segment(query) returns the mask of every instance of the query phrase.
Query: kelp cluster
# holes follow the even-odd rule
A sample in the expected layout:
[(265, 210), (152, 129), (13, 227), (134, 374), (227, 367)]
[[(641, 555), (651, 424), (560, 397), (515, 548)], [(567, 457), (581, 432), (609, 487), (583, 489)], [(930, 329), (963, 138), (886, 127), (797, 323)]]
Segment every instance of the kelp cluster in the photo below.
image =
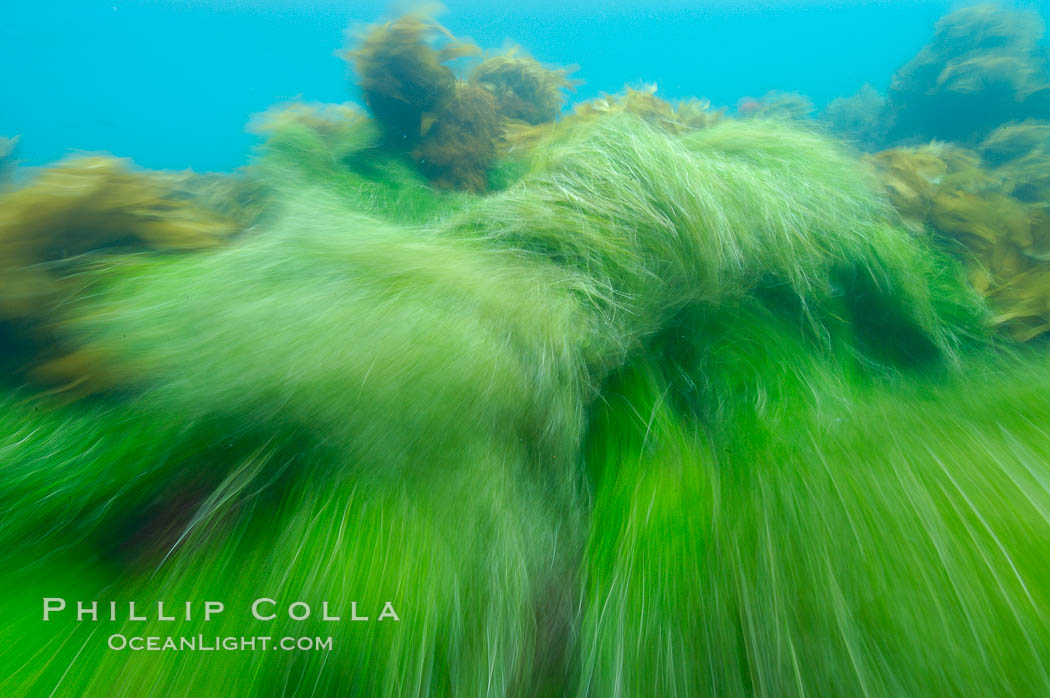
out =
[(887, 99), (867, 85), (853, 96), (832, 101), (821, 115), (834, 131), (870, 153), (889, 147), (873, 157), (893, 203), (908, 220), (933, 230), (968, 265), (970, 282), (993, 306), (992, 323), (1014, 339), (1031, 340), (1050, 330), (1050, 276), (1046, 275), (1048, 185), (1046, 148), (1050, 110), (1050, 65), (1042, 45), (1043, 23), (1037, 12), (986, 4), (958, 9), (938, 21), (932, 41), (896, 73)]
[(81, 352), (55, 354), (56, 313), (72, 294), (81, 290), (77, 272), (96, 258), (90, 254), (110, 250), (192, 250), (215, 246), (234, 231), (230, 220), (197, 205), (179, 191), (170, 177), (132, 171), (127, 162), (109, 157), (79, 157), (42, 172), (26, 185), (0, 197), (0, 326), (6, 349), (3, 357), (17, 368), (32, 363), (37, 376), (61, 383), (98, 382), (97, 366)]
[[(491, 55), (475, 67), (468, 80), (459, 79), (447, 64), (453, 59), (480, 54), (480, 48), (469, 42), (457, 40), (431, 17), (421, 13), (411, 13), (369, 28), (361, 37), (360, 45), (344, 54), (354, 65), (366, 103), (380, 126), (387, 142), (408, 152), (424, 174), (438, 186), (481, 192), (488, 188), (487, 174), (496, 157), (496, 144), (508, 119), (537, 125), (556, 118), (564, 102), (564, 90), (574, 87), (565, 69), (549, 69), (513, 49), (504, 55)], [(441, 38), (445, 42), (439, 47), (434, 46)]]
[[(351, 105), (314, 105), (294, 103), (277, 107), (256, 119), (252, 129), (269, 137), (266, 147), (270, 153), (290, 147), (296, 151), (297, 165), (326, 170), (326, 179), (357, 180), (353, 187), (370, 187), (386, 178), (372, 177), (376, 161), (387, 171), (397, 168), (396, 155), (405, 155), (428, 182), (442, 189), (477, 193), (504, 187), (520, 173), (519, 156), (555, 131), (568, 92), (580, 82), (569, 77), (574, 68), (547, 68), (516, 47), (482, 58), (463, 79), (451, 67), (455, 61), (481, 55), (481, 50), (471, 42), (457, 39), (426, 12), (418, 11), (354, 32), (355, 47), (341, 54), (353, 65), (365, 102), (374, 120), (370, 122)], [(564, 120), (573, 123), (619, 113), (634, 113), (675, 133), (705, 127), (717, 122), (722, 112), (711, 111), (708, 102), (694, 99), (672, 103), (655, 96), (655, 85), (579, 103)], [(411, 179), (411, 173), (402, 171), (397, 179)], [(417, 185), (404, 183), (411, 192)]]
[(559, 116), (565, 101), (564, 91), (573, 89), (579, 82), (568, 77), (573, 69), (551, 69), (543, 66), (514, 46), (505, 53), (489, 56), (471, 71), (470, 81), (489, 91), (495, 99), (499, 110), (505, 118), (535, 125), (554, 121)]
[(996, 129), (980, 147), (980, 154), (944, 144), (887, 150), (873, 157), (882, 174), (892, 200), (904, 216), (928, 226), (958, 245), (969, 266), (969, 279), (976, 290), (988, 298), (995, 311), (991, 321), (1014, 338), (1025, 342), (1050, 330), (1050, 215), (1044, 183), (1050, 160), (1044, 151), (1049, 131), (1046, 124), (1028, 122)]
[[(749, 118), (730, 118), (699, 101), (667, 102), (647, 88), (585, 102), (555, 123), (547, 119), (567, 76), (551, 70), (543, 92), (514, 53), (460, 81), (446, 63), (473, 50), (420, 14), (372, 28), (353, 54), (372, 119), (351, 105), (284, 104), (257, 117), (251, 128), (267, 136), (251, 171), (266, 200), (207, 193), (224, 180), (139, 173), (112, 159), (72, 160), (0, 200), (0, 243), (13, 290), (52, 284), (30, 304), (62, 322), (63, 341), (113, 375), (134, 376), (115, 391), (74, 403), (12, 384), (0, 390), (0, 560), (10, 579), (0, 603), (0, 693), (6, 695), (647, 696), (1005, 696), (1050, 694), (1050, 502), (1049, 371), (1043, 354), (992, 339), (987, 316), (1023, 340), (1047, 318), (1003, 309), (1011, 274), (1042, 262), (1044, 122), (1021, 122), (993, 131), (975, 152), (944, 144), (887, 151), (867, 163), (806, 120), (797, 97), (774, 96)], [(106, 647), (108, 635), (331, 637), (331, 651), (120, 652)], [(119, 602), (115, 621), (40, 620), (41, 596)], [(208, 600), (226, 605), (217, 617), (129, 620), (126, 602)], [(512, 153), (518, 165), (493, 189), (495, 152)], [(258, 597), (278, 601), (278, 618), (256, 621), (249, 608)], [(296, 600), (311, 604), (311, 617), (294, 621), (283, 611)], [(95, 265), (101, 249), (138, 250)], [(981, 286), (981, 265), (996, 265), (997, 276)], [(195, 249), (194, 254), (146, 254), (159, 249)], [(478, 126), (495, 112), (499, 132)], [(388, 601), (399, 619), (377, 618)]]

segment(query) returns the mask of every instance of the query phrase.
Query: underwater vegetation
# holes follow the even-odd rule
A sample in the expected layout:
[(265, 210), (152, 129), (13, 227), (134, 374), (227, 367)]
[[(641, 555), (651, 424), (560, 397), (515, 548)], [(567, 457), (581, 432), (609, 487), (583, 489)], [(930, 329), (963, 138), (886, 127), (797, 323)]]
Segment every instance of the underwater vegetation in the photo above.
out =
[[(139, 172), (115, 157), (75, 158), (48, 169), (0, 199), (0, 337), (16, 371), (0, 390), (0, 561), (9, 591), (0, 597), (0, 695), (581, 696), (1033, 696), (1050, 694), (1050, 405), (1050, 362), (1037, 338), (1050, 329), (1050, 216), (1046, 208), (1050, 120), (997, 122), (973, 143), (922, 142), (861, 157), (853, 147), (885, 138), (887, 103), (870, 88), (825, 110), (849, 143), (812, 120), (813, 105), (799, 94), (773, 93), (730, 116), (701, 100), (665, 101), (652, 86), (586, 101), (563, 113), (569, 77), (512, 49), (460, 72), (450, 66), (479, 52), (420, 12), (369, 27), (349, 53), (367, 105), (285, 102), (255, 117), (249, 127), (264, 138), (249, 168), (231, 176)], [(311, 652), (128, 652), (107, 647), (111, 636), (327, 637), (331, 650)], [(218, 616), (77, 621), (72, 610), (42, 623), (41, 597), (141, 604), (222, 601)], [(989, 51), (1021, 31), (987, 7), (943, 21), (934, 44), (985, 31)], [(311, 604), (310, 618), (253, 619), (249, 610), (257, 598)]]
[(889, 126), (886, 119), (886, 99), (869, 84), (865, 84), (858, 92), (850, 96), (837, 98), (831, 101), (822, 112), (821, 117), (830, 127), (832, 131), (865, 152), (879, 150), (885, 142)]
[[(450, 33), (429, 16), (421, 13), (410, 13), (388, 22), (372, 26), (362, 38), (358, 47), (345, 53), (345, 58), (353, 63), (366, 104), (381, 126), (388, 141), (411, 148), (424, 136), (424, 118), (432, 119), (456, 90), (456, 76), (446, 64), (453, 59), (478, 53), (479, 49), (471, 43), (454, 40)], [(431, 45), (440, 37), (448, 40), (440, 50)]]
[(554, 121), (560, 114), (565, 102), (565, 90), (573, 90), (579, 81), (568, 79), (571, 69), (548, 69), (514, 46), (505, 53), (489, 56), (473, 69), (469, 81), (487, 90), (494, 96), (499, 112), (507, 119), (522, 121), (534, 125)]
[(564, 91), (574, 87), (566, 69), (549, 69), (513, 48), (503, 55), (491, 55), (478, 64), (467, 79), (460, 79), (447, 64), (455, 59), (482, 53), (472, 42), (457, 40), (430, 16), (417, 12), (371, 27), (364, 31), (357, 47), (343, 54), (354, 65), (367, 106), (382, 130), (386, 142), (408, 153), (428, 179), (437, 186), (483, 193), (489, 186), (489, 172), (497, 157), (497, 143), (508, 121), (521, 121), (533, 125), (555, 120), (564, 102)]
[(893, 204), (912, 225), (930, 229), (967, 266), (970, 283), (994, 308), (989, 322), (1016, 340), (1030, 341), (1049, 330), (1050, 304), (1046, 274), (1048, 182), (1047, 136), (1050, 111), (1050, 67), (1045, 49), (1039, 43), (1044, 31), (1041, 17), (1033, 10), (984, 4), (958, 9), (938, 21), (931, 42), (897, 72), (886, 99), (867, 84), (853, 96), (832, 100), (821, 116), (832, 131), (858, 148), (871, 152)]
[(961, 7), (938, 20), (931, 41), (895, 73), (887, 96), (865, 84), (856, 94), (831, 101), (821, 116), (834, 131), (868, 152), (895, 146), (912, 146), (935, 140), (951, 142), (974, 149), (994, 130), (1009, 122), (1050, 118), (1050, 58), (1041, 43), (1045, 23), (1035, 10), (989, 3)]
[[(400, 226), (355, 210), (332, 189), (297, 184), (262, 231), (213, 250), (94, 270), (101, 292), (79, 300), (68, 314), (80, 342), (144, 379), (138, 392), (82, 406), (10, 400), (2, 418), (7, 465), (0, 480), (11, 512), (0, 529), (6, 561), (24, 589), (49, 578), (49, 594), (130, 598), (222, 598), (232, 611), (262, 594), (372, 607), (394, 598), (400, 624), (273, 624), (266, 633), (323, 632), (338, 643), (338, 654), (279, 657), (261, 664), (248, 653), (151, 656), (148, 662), (106, 649), (88, 623), (33, 632), (34, 643), (5, 641), (39, 626), (37, 605), (20, 593), (4, 600), (6, 689), (18, 694), (60, 686), (90, 693), (114, 686), (127, 695), (215, 692), (264, 693), (275, 684), (333, 695), (710, 694), (837, 692), (951, 691), (975, 682), (991, 694), (1039, 684), (1046, 629), (1027, 620), (1042, 603), (1043, 558), (1009, 513), (1032, 508), (1024, 531), (1047, 534), (1029, 488), (988, 495), (988, 477), (1024, 478), (1031, 453), (989, 463), (976, 457), (1003, 438), (1046, 447), (1020, 416), (981, 431), (984, 403), (942, 424), (943, 439), (926, 438), (927, 456), (898, 437), (900, 461), (881, 461), (885, 440), (915, 409), (910, 387), (932, 384), (952, 397), (976, 389), (963, 371), (981, 348), (980, 307), (946, 257), (894, 221), (869, 172), (834, 142), (784, 121), (730, 121), (679, 135), (625, 112), (569, 125), (536, 152), (520, 181), (428, 226)], [(244, 619), (230, 612), (217, 621), (180, 621), (180, 633), (240, 634)], [(63, 472), (63, 498), (49, 498), (51, 469)], [(143, 488), (122, 488), (119, 473), (140, 472)], [(168, 633), (162, 621), (136, 624), (134, 633)], [(974, 464), (946, 474), (938, 458)], [(991, 528), (973, 546), (974, 516)], [(857, 544), (837, 543), (853, 519)], [(967, 672), (935, 670), (961, 657)]]
[(887, 150), (872, 158), (881, 171), (892, 201), (905, 217), (925, 225), (960, 246), (969, 268), (969, 277), (974, 288), (988, 299), (995, 312), (991, 321), (1017, 340), (1027, 341), (1050, 330), (1050, 218), (1041, 187), (1049, 160), (1042, 152), (1047, 129), (1044, 124), (1027, 122), (998, 129), (981, 145), (980, 151), (994, 163), (994, 168), (984, 165), (978, 153), (943, 144)]
[(253, 118), (248, 129), (265, 137), (253, 167), (267, 187), (290, 196), (304, 186), (328, 189), (350, 208), (399, 223), (417, 223), (432, 220), (466, 203), (465, 194), (432, 187), (416, 164), (405, 157), (402, 151), (384, 147), (381, 129), (361, 108), (348, 104), (315, 104), (292, 102), (277, 105)]
[(170, 177), (133, 171), (125, 161), (107, 157), (79, 157), (43, 171), (27, 184), (0, 197), (0, 333), (5, 339), (4, 360), (18, 367), (24, 361), (36, 361), (33, 371), (52, 382), (95, 382), (93, 362), (82, 351), (52, 357), (55, 313), (81, 283), (75, 273), (94, 259), (89, 253), (105, 250), (195, 250), (217, 245), (234, 230), (231, 222), (180, 197)]
[(982, 157), (1001, 179), (1007, 193), (1022, 201), (1033, 204), (1050, 202), (1049, 172), (1050, 158), (1050, 122), (1034, 120), (1010, 123), (997, 128), (978, 146)]
[(572, 111), (555, 122), (533, 126), (523, 123), (512, 123), (506, 127), (500, 144), (502, 153), (512, 159), (535, 149), (538, 144), (548, 142), (580, 125), (617, 115), (630, 114), (670, 134), (682, 134), (698, 129), (706, 128), (719, 122), (724, 115), (724, 110), (712, 110), (707, 100), (689, 99), (672, 102), (656, 96), (657, 85), (647, 85), (639, 89), (625, 87), (622, 93), (614, 95), (605, 95), (575, 104)]
[(708, 127), (718, 122), (723, 115), (723, 110), (711, 110), (709, 101), (695, 98), (671, 102), (656, 96), (656, 85), (648, 85), (637, 90), (626, 86), (622, 94), (602, 96), (576, 105), (572, 113), (563, 120), (568, 124), (590, 120), (621, 113), (634, 115), (672, 134), (679, 134)]
[(198, 173), (191, 171), (171, 172), (151, 172), (150, 176), (170, 191), (169, 195), (197, 211), (202, 217), (211, 216), (224, 223), (235, 232), (249, 230), (260, 223), (272, 213), (269, 189), (255, 174), (252, 167), (246, 167), (232, 173)]
[(459, 188), (482, 193), (487, 187), (487, 172), (495, 159), (497, 138), (500, 134), (501, 121), (495, 100), (490, 92), (479, 86), (457, 82), (452, 94), (443, 103), (441, 109), (412, 153), (422, 172), (437, 186), (447, 188)]
[(0, 137), (0, 192), (5, 191), (9, 186), (9, 181), (13, 173), (15, 166), (15, 153), (17, 148), (18, 138), (10, 138)]
[(758, 99), (747, 97), (740, 99), (737, 106), (737, 112), (741, 117), (750, 118), (776, 118), (802, 120), (811, 118), (815, 109), (811, 100), (804, 95), (794, 92), (784, 92), (775, 90), (767, 93)]
[(932, 41), (894, 75), (887, 106), (892, 113), (892, 138), (925, 140), (940, 139), (973, 145), (1001, 124), (1014, 120), (1050, 117), (1050, 83), (1046, 53), (1037, 45), (1045, 29), (1042, 20), (1034, 10), (1013, 9), (991, 4), (981, 4), (956, 10), (938, 21)]

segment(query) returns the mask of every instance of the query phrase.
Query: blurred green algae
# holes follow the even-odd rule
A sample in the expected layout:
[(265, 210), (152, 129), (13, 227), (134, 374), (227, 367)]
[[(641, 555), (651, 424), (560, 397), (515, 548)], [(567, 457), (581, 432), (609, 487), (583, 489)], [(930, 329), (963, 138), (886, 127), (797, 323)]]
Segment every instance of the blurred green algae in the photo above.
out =
[[(107, 381), (75, 395), (51, 392), (44, 373), (13, 380), (0, 395), (0, 558), (16, 590), (0, 599), (0, 692), (9, 695), (685, 696), (692, 695), (1039, 695), (1048, 692), (1050, 510), (1046, 348), (1032, 342), (1049, 315), (1011, 302), (1008, 289), (1027, 288), (1042, 303), (1045, 124), (1037, 120), (986, 123), (969, 148), (937, 142), (861, 157), (809, 119), (813, 106), (799, 95), (771, 94), (746, 118), (731, 118), (700, 100), (665, 101), (650, 87), (597, 98), (560, 113), (568, 75), (514, 51), (483, 59), (465, 79), (449, 65), (479, 52), (420, 11), (368, 28), (350, 51), (370, 113), (349, 104), (283, 103), (256, 117), (250, 127), (265, 138), (241, 181), (137, 173), (112, 158), (60, 165), (0, 200), (0, 241), (11, 249), (0, 277), (62, 288), (60, 303), (26, 305), (49, 329), (34, 349), (88, 356)], [(228, 610), (214, 621), (40, 622), (40, 596), (88, 600), (223, 600)], [(124, 653), (107, 649), (106, 636), (174, 634), (332, 636), (331, 653)], [(940, 45), (978, 35), (977, 46), (1025, 61), (1035, 31), (987, 8), (950, 16), (905, 76), (925, 74)], [(256, 597), (331, 603), (344, 622), (254, 621), (247, 610)], [(885, 107), (869, 93), (838, 110), (856, 142), (881, 137), (864, 113)], [(968, 93), (988, 69), (953, 63), (943, 90)], [(1037, 89), (1025, 82), (1016, 102), (1033, 105)], [(374, 621), (346, 621), (352, 602)], [(389, 601), (401, 620), (375, 619)]]

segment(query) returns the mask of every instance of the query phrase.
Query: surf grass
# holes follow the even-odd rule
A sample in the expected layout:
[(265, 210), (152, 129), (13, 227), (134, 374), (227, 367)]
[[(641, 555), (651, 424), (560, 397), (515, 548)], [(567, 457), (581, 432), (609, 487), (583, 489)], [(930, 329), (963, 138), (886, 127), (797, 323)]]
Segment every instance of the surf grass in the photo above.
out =
[[(572, 579), (563, 556), (575, 545), (573, 453), (582, 418), (578, 308), (552, 292), (557, 272), (507, 260), (466, 241), (438, 241), (431, 232), (398, 229), (348, 211), (328, 192), (300, 193), (301, 206), (266, 234), (210, 256), (132, 261), (106, 271), (96, 282), (98, 295), (74, 324), (84, 343), (107, 353), (143, 388), (133, 404), (156, 423), (147, 433), (161, 442), (145, 450), (115, 427), (120, 412), (98, 415), (82, 428), (98, 436), (94, 450), (118, 460), (83, 458), (74, 440), (49, 454), (47, 466), (69, 473), (62, 500), (99, 501), (94, 509), (134, 508), (138, 502), (112, 490), (136, 462), (164, 472), (156, 477), (174, 487), (190, 465), (213, 477), (176, 534), (120, 569), (114, 590), (124, 598), (223, 599), (231, 611), (224, 622), (183, 624), (179, 631), (241, 635), (251, 601), (262, 593), (287, 601), (323, 597), (343, 609), (344, 624), (313, 626), (341, 644), (339, 663), (317, 656), (277, 662), (261, 674), (250, 654), (230, 659), (201, 654), (137, 663), (105, 648), (90, 626), (56, 634), (48, 667), (13, 679), (19, 693), (53, 682), (91, 692), (113, 686), (137, 695), (252, 690), (309, 679), (310, 690), (362, 695), (507, 694), (510, 682), (528, 683), (539, 599), (557, 574)], [(350, 600), (374, 619), (389, 599), (406, 622), (365, 628), (349, 620)], [(232, 424), (232, 430), (198, 454), (190, 433), (207, 424)], [(53, 495), (39, 482), (25, 487), (17, 506), (29, 519), (35, 502)], [(123, 632), (162, 633), (171, 624), (122, 624)], [(48, 449), (43, 433), (11, 433), (12, 449), (27, 437)], [(218, 473), (177, 454), (208, 457)], [(58, 427), (50, 437), (75, 439), (78, 432)], [(39, 459), (19, 445), (28, 471)], [(11, 535), (17, 539), (35, 524), (26, 519)], [(115, 538), (137, 536), (135, 528), (111, 532)], [(151, 520), (151, 507), (141, 506), (137, 519)], [(47, 533), (47, 511), (35, 521)]]
[(581, 621), (581, 669), (574, 695), (736, 695), (1019, 695), (1045, 691), (1047, 580), (1045, 561), (1050, 496), (1045, 485), (1048, 448), (1043, 394), (1048, 379), (1046, 358), (1032, 354), (1020, 359), (967, 359), (967, 372), (878, 376), (862, 363), (841, 362), (763, 307), (745, 307), (702, 328), (715, 331), (676, 363), (703, 367), (703, 380), (689, 383), (693, 371), (641, 362), (612, 378), (588, 439), (588, 467), (597, 488), (584, 569), (585, 604)]
[[(869, 695), (1045, 692), (1045, 627), (1046, 441), (1038, 395), (1050, 376), (1040, 356), (1009, 363), (982, 359), (981, 309), (954, 267), (924, 240), (900, 228), (855, 158), (819, 135), (783, 123), (726, 123), (679, 138), (625, 115), (560, 130), (533, 150), (524, 175), (497, 195), (471, 199), (430, 226), (410, 227), (291, 170), (279, 193), (283, 216), (225, 249), (182, 258), (135, 258), (100, 271), (67, 322), (71, 336), (117, 365), (135, 391), (87, 405), (30, 407), (9, 398), (0, 451), (16, 455), (0, 486), (16, 495), (0, 534), (17, 543), (4, 560), (28, 590), (4, 600), (3, 689), (8, 693), (418, 695)], [(169, 635), (166, 623), (39, 624), (37, 595), (226, 601), (221, 620), (178, 623), (179, 635), (333, 635), (332, 654), (125, 654), (104, 649), (108, 633)], [(249, 622), (247, 606), (258, 596), (341, 606), (343, 623)], [(358, 625), (347, 619), (350, 600), (374, 619), (388, 599), (403, 620)], [(180, 500), (187, 472), (203, 473), (199, 497)], [(47, 487), (51, 471), (64, 474), (59, 490)], [(27, 562), (58, 545), (59, 552), (34, 565)], [(150, 495), (129, 474), (141, 467)]]

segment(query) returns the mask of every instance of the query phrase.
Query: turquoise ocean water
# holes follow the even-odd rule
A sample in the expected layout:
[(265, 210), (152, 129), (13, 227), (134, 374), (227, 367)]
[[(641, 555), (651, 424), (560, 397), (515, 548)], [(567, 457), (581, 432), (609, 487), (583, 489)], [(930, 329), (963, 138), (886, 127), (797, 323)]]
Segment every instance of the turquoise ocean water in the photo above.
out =
[[(399, 7), (358, 1), (230, 0), (52, 0), (8, 5), (0, 31), (0, 61), (6, 66), (0, 115), (0, 135), (21, 135), (19, 155), (26, 165), (43, 165), (76, 150), (110, 152), (149, 168), (229, 170), (245, 162), (256, 139), (243, 129), (250, 116), (281, 100), (297, 98), (324, 102), (359, 101), (345, 64), (335, 53), (346, 44), (345, 29), (398, 13)], [(935, 21), (959, 2), (810, 2), (727, 0), (652, 2), (484, 2), (480, 0), (450, 0), (440, 18), (453, 33), (473, 39), (486, 50), (517, 42), (542, 62), (579, 65), (577, 99), (621, 90), (625, 84), (656, 84), (662, 97), (706, 97), (715, 105), (733, 107), (739, 99), (776, 89), (803, 92), (820, 107), (835, 97), (851, 94), (867, 81), (884, 93), (894, 71), (928, 41)], [(1050, 3), (1035, 4), (1045, 18)]]

